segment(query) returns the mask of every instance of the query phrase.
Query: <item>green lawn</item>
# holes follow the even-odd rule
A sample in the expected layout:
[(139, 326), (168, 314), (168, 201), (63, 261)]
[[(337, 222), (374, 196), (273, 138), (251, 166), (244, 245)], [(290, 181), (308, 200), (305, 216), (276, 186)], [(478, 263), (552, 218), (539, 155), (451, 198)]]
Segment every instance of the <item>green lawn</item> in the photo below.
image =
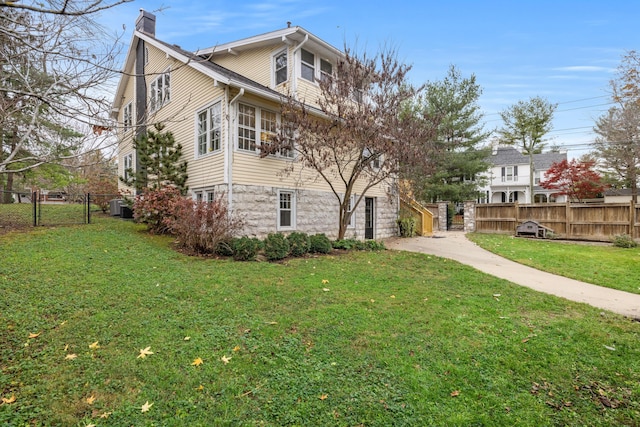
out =
[[(269, 426), (298, 425), (319, 426), (620, 425), (640, 425), (640, 324), (601, 310), (540, 294), (478, 272), (447, 259), (404, 252), (354, 253), (291, 260), (283, 263), (238, 262), (187, 257), (171, 250), (169, 238), (149, 236), (136, 223), (104, 218), (91, 225), (42, 229), (30, 233), (0, 235), (0, 399), (0, 425), (193, 426)], [(153, 354), (138, 358), (144, 348)]]
[(483, 248), (516, 262), (556, 274), (605, 287), (621, 290), (633, 293), (640, 294), (640, 248), (620, 248), (609, 245), (595, 245), (571, 243), (549, 240), (543, 240), (524, 238), (518, 238), (508, 235), (471, 233), (466, 236)]

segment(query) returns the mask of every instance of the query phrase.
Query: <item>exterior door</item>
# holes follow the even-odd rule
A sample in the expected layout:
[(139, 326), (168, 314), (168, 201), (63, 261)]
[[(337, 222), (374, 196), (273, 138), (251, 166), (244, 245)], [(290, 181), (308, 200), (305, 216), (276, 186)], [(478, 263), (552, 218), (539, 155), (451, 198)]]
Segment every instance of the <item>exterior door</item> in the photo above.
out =
[(370, 198), (366, 197), (365, 200), (365, 239), (374, 239), (375, 217), (375, 211), (374, 198)]

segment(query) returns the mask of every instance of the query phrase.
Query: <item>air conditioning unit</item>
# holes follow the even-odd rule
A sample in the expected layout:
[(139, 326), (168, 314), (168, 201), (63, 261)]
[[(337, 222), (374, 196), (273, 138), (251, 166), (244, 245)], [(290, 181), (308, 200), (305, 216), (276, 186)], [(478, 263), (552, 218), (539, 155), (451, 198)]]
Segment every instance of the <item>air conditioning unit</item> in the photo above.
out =
[(121, 216), (121, 210), (122, 200), (120, 199), (112, 199), (114, 200), (110, 200), (109, 204), (110, 208), (110, 215), (113, 216)]

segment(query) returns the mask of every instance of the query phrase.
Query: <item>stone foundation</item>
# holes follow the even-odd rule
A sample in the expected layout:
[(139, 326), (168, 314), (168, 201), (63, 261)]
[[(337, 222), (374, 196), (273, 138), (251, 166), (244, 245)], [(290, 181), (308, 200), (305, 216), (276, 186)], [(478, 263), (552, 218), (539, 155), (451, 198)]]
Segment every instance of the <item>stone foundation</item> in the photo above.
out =
[[(253, 237), (264, 238), (267, 234), (277, 232), (278, 196), (278, 188), (257, 186), (239, 185), (233, 185), (233, 211), (244, 219), (246, 225), (242, 234)], [(304, 232), (308, 234), (324, 233), (333, 240), (337, 237), (339, 225), (339, 205), (336, 196), (332, 193), (299, 189), (285, 189), (295, 193), (295, 231)], [(375, 209), (375, 222), (374, 235), (375, 239), (381, 239), (397, 235), (398, 201), (385, 197), (375, 197), (374, 205)], [(355, 210), (355, 225), (347, 230), (345, 237), (363, 240), (365, 233), (365, 205), (364, 198)], [(281, 230), (285, 234), (293, 230)]]

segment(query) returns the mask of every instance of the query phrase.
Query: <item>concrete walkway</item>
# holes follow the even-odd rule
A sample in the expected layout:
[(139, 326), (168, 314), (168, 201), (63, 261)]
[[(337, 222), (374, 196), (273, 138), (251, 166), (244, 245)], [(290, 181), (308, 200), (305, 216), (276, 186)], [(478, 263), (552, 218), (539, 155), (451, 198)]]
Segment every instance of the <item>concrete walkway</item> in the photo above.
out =
[(597, 286), (541, 271), (503, 258), (481, 248), (466, 238), (463, 232), (450, 231), (436, 233), (435, 237), (394, 238), (385, 242), (386, 247), (391, 249), (425, 253), (455, 260), (489, 274), (538, 291), (558, 296), (570, 300), (587, 304), (633, 318), (640, 319), (640, 295)]

